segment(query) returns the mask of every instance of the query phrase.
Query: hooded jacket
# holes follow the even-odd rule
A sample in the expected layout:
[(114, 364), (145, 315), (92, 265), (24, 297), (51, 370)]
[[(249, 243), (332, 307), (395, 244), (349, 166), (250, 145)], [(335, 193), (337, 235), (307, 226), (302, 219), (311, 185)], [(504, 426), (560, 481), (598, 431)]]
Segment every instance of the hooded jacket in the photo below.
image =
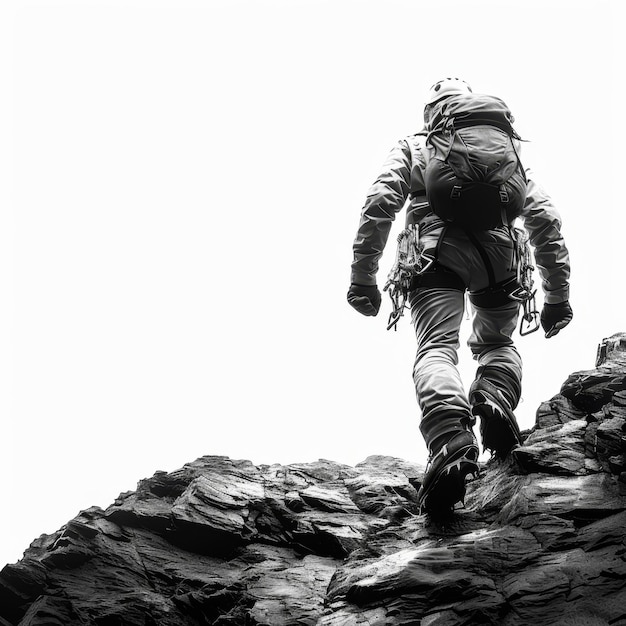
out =
[[(376, 276), (381, 258), (395, 217), (406, 205), (408, 220), (422, 224), (440, 221), (432, 212), (426, 200), (424, 178), (424, 172), (433, 150), (426, 145), (426, 133), (420, 132), (399, 141), (389, 154), (378, 177), (369, 189), (353, 247), (354, 255), (350, 282), (361, 285), (376, 285)], [(557, 304), (568, 300), (570, 268), (569, 254), (561, 233), (561, 218), (547, 193), (535, 182), (531, 171), (526, 169), (527, 184), (526, 199), (521, 218), (534, 251), (535, 262), (541, 277), (545, 304)]]

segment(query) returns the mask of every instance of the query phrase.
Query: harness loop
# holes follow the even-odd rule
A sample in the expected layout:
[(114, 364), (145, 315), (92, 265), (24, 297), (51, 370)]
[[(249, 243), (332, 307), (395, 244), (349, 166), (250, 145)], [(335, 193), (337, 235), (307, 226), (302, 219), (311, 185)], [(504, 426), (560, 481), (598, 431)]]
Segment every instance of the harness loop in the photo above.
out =
[(419, 223), (409, 224), (397, 237), (398, 243), (395, 262), (390, 272), (383, 290), (388, 291), (392, 302), (392, 311), (389, 317), (387, 328), (397, 330), (397, 324), (404, 313), (413, 277), (420, 275), (432, 266), (435, 260), (434, 256), (425, 253), (424, 245), (420, 240)]
[(509, 297), (522, 303), (523, 309), (519, 331), (521, 336), (526, 336), (538, 330), (540, 323), (540, 315), (537, 309), (536, 302), (536, 289), (533, 289), (534, 283), (532, 276), (534, 268), (532, 263), (528, 232), (519, 228), (513, 228), (512, 232), (515, 244), (515, 254), (517, 258), (517, 282), (519, 286)]

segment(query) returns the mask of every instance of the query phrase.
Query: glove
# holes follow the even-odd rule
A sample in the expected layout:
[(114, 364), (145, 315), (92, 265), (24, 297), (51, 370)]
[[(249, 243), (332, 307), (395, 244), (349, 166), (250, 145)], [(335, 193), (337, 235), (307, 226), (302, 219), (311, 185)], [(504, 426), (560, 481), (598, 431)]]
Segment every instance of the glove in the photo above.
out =
[(545, 333), (545, 337), (549, 338), (557, 334), (563, 328), (569, 324), (573, 317), (573, 311), (568, 301), (556, 304), (545, 304), (541, 313), (540, 320)]
[(381, 305), (381, 295), (376, 285), (366, 286), (352, 283), (347, 295), (348, 303), (360, 313), (366, 316), (377, 316)]

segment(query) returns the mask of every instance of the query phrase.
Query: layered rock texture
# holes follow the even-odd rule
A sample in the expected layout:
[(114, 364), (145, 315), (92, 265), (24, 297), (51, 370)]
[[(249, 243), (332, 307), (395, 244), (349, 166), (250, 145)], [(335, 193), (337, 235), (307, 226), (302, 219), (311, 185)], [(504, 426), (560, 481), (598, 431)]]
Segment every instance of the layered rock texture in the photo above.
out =
[(595, 369), (571, 374), (558, 395), (539, 406), (536, 425), (507, 462), (488, 462), (468, 487), (466, 506), (446, 521), (432, 521), (420, 513), (415, 499), (425, 468), (395, 458), (371, 457), (354, 468), (324, 460), (307, 464), (259, 466), (222, 457), (203, 457), (170, 474), (161, 472), (139, 483), (136, 491), (122, 494), (108, 509), (89, 508), (52, 535), (35, 540), (19, 563), (7, 565), (0, 574), (0, 626), (128, 625), (133, 626), (267, 625), (368, 626), (398, 625), (453, 626), (481, 624), (514, 625), (626, 625), (626, 335), (616, 335), (602, 342)]

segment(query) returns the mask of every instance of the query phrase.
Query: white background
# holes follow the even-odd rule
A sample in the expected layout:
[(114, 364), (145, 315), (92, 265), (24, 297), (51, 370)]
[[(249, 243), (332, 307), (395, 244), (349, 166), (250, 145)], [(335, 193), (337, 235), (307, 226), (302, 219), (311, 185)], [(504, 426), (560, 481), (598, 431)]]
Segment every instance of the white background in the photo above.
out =
[[(413, 331), (406, 316), (396, 333), (385, 331), (389, 300), (377, 318), (362, 318), (346, 304), (352, 243), (367, 190), (395, 141), (419, 129), (427, 87), (444, 76), (462, 76), (477, 91), (501, 96), (509, 105), (526, 140), (524, 157), (560, 209), (572, 262), (573, 324), (549, 342), (538, 333), (517, 342), (525, 363), (524, 400), (517, 412), (522, 428), (531, 428), (538, 403), (554, 396), (570, 372), (593, 368), (598, 341), (626, 328), (621, 303), (624, 212), (623, 50), (617, 30), (619, 0), (569, 1), (262, 0), (34, 1), (2, 3), (0, 26), (2, 96), (0, 269), (1, 463), (0, 564), (17, 561), (33, 538), (56, 530), (84, 508), (110, 505), (116, 496), (158, 470), (171, 471), (206, 453), (270, 464), (329, 459), (353, 465), (371, 454), (387, 454), (423, 463), (426, 457), (411, 377), (414, 348)], [(463, 330), (461, 370), (468, 385), (476, 368), (466, 349), (467, 322)], [(383, 283), (394, 256), (393, 233), (380, 269)]]

